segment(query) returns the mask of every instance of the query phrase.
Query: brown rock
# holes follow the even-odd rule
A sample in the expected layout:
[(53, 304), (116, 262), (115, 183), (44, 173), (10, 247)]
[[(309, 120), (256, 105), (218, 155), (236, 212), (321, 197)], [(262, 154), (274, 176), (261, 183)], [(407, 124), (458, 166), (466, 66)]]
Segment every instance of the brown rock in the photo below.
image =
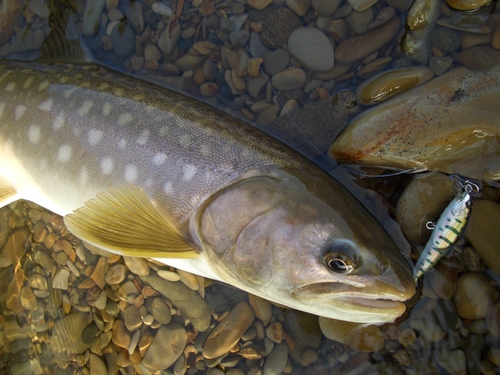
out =
[(468, 273), (461, 276), (458, 280), (456, 293), (454, 297), (454, 301), (457, 312), (459, 316), (465, 319), (482, 319), (486, 317), (489, 309), (493, 304), (492, 297), (494, 290), (487, 282), (476, 273)]
[(301, 26), (301, 23), (298, 17), (294, 12), (287, 8), (279, 8), (268, 15), (262, 26), (261, 37), (263, 43), (267, 46), (274, 49), (283, 47), (287, 42), (288, 38), (292, 31)]
[(350, 64), (363, 58), (380, 49), (394, 38), (401, 28), (401, 23), (399, 18), (395, 17), (391, 21), (364, 34), (353, 36), (341, 43), (335, 50), (335, 61), (342, 64)]
[(250, 326), (254, 319), (254, 313), (251, 307), (245, 302), (239, 302), (215, 328), (208, 337), (203, 348), (203, 356), (208, 359), (212, 359), (220, 356), (228, 352), (240, 339), (245, 332)]
[(500, 59), (500, 51), (492, 48), (488, 46), (477, 46), (465, 50), (459, 53), (459, 58), (460, 62), (465, 66), (471, 69), (478, 70), (484, 70), (489, 68), (497, 64)]
[(499, 249), (500, 239), (500, 204), (486, 200), (478, 200), (473, 203), (469, 226), (466, 232), (466, 236), (486, 265), (493, 270), (496, 274), (500, 274), (500, 253)]
[(187, 338), (186, 330), (180, 325), (176, 323), (171, 323), (161, 327), (156, 334), (144, 357), (142, 364), (148, 368), (154, 371), (165, 369), (171, 366), (182, 354), (186, 344)]

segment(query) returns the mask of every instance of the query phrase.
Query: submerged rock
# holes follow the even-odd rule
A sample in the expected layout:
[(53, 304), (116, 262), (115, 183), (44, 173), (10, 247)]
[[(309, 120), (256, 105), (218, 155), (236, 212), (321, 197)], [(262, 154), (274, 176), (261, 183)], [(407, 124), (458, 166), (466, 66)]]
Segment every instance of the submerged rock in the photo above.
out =
[(500, 179), (500, 109), (498, 102), (500, 98), (500, 63), (486, 71), (474, 71), (463, 68), (457, 68), (421, 86), (392, 99), (357, 117), (340, 135), (335, 141), (328, 154), (338, 162), (379, 166), (394, 167), (402, 169), (435, 170), (450, 174), (457, 173), (471, 178)]

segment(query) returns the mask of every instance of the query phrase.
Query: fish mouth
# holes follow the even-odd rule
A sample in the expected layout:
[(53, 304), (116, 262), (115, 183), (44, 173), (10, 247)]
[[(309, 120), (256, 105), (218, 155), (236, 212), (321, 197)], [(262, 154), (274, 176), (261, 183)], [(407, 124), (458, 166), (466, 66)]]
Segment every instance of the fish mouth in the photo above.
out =
[(292, 297), (305, 303), (320, 303), (337, 307), (341, 306), (347, 309), (353, 309), (367, 311), (398, 310), (396, 311), (405, 310), (404, 302), (413, 296), (413, 291), (406, 292), (380, 291), (370, 290), (370, 286), (362, 287), (339, 283), (314, 283), (305, 285), (297, 288), (292, 291)]

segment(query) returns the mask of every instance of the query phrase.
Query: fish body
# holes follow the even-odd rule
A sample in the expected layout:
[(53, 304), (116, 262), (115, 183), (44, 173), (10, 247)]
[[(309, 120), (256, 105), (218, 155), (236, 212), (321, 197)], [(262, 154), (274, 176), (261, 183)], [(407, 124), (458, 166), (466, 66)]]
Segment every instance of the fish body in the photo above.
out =
[(327, 317), (359, 322), (380, 323), (393, 320), (405, 310), (403, 302), (414, 294), (415, 284), (405, 256), (376, 219), (336, 179), (284, 145), (237, 119), (185, 96), (95, 66), (49, 65), (0, 61), (0, 207), (21, 198), (28, 199), (64, 217), (68, 229), (87, 243), (118, 254), (156, 258), (166, 264), (224, 282), (283, 305)]
[(467, 223), (471, 210), (471, 197), (469, 193), (465, 193), (459, 197), (454, 198), (443, 212), (436, 224), (431, 235), (416, 264), (413, 273), (415, 280), (418, 279), (435, 267), (435, 266), (442, 258), (446, 257), (460, 238)]

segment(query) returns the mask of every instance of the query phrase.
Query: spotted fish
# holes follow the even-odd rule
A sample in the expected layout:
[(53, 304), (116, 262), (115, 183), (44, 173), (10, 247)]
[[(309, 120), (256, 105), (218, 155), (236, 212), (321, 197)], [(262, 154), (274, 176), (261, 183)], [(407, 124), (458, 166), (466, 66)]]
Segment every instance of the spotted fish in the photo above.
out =
[(114, 253), (158, 259), (166, 264), (227, 283), (274, 302), (321, 316), (356, 322), (380, 323), (394, 320), (405, 311), (404, 301), (414, 295), (415, 285), (409, 264), (399, 248), (379, 223), (339, 181), (284, 145), (239, 120), (190, 98), (95, 66), (47, 65), (36, 63), (0, 62), (0, 207), (22, 198), (28, 199), (62, 216), (69, 230), (87, 243)]

